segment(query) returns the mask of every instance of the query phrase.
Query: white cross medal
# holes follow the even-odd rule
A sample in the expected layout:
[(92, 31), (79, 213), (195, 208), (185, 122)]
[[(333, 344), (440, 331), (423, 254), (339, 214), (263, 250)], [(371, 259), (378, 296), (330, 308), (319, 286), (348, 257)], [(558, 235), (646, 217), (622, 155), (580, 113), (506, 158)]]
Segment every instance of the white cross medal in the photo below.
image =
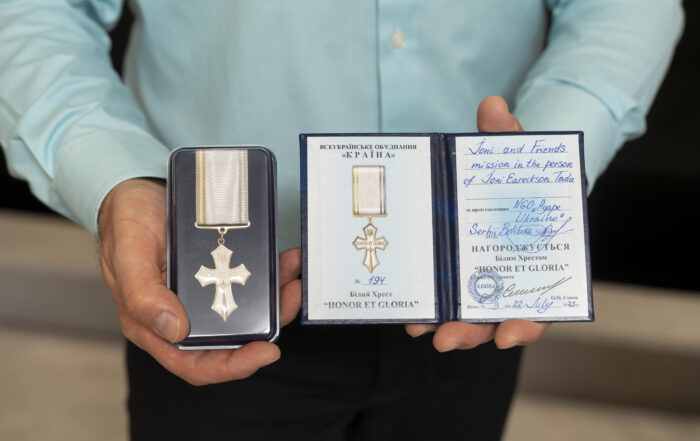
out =
[(376, 217), (386, 217), (385, 180), (385, 166), (353, 166), (352, 170), (353, 176), (353, 217), (368, 217), (368, 223), (363, 229), (364, 237), (357, 236), (352, 243), (357, 250), (364, 250), (364, 257), (362, 263), (371, 273), (380, 264), (377, 254), (377, 250), (384, 250), (389, 245), (385, 237), (376, 237), (377, 227), (372, 224), (372, 219)]
[(246, 228), (250, 226), (248, 211), (248, 161), (247, 150), (216, 149), (196, 150), (196, 218), (195, 227), (202, 229), (210, 229), (217, 230), (219, 234), (218, 242), (219, 246), (210, 253), (215, 263), (213, 269), (202, 265), (194, 276), (204, 288), (215, 283), (215, 294), (211, 309), (225, 321), (238, 307), (233, 297), (232, 284), (245, 285), (251, 274), (243, 263), (230, 269), (230, 263), (233, 252), (224, 245), (225, 241), (224, 237), (228, 230)]

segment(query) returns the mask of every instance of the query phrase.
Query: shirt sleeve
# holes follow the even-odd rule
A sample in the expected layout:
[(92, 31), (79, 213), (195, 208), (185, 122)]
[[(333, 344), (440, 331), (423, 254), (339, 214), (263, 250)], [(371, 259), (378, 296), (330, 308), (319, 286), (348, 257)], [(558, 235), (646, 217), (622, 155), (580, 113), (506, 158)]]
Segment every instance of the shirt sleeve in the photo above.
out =
[(31, 190), (42, 202), (85, 227), (96, 237), (98, 212), (104, 196), (119, 182), (136, 177), (165, 177), (168, 151), (149, 131), (147, 120), (132, 96), (112, 67), (109, 52), (111, 43), (106, 30), (117, 21), (122, 9), (122, 0), (0, 0), (0, 124), (0, 138), (11, 174), (29, 182)]
[(548, 0), (551, 11), (551, 23), (546, 48), (527, 76), (516, 96), (514, 112), (526, 130), (583, 130), (586, 171), (589, 194), (595, 180), (603, 171), (624, 142), (644, 133), (646, 115), (668, 67), (683, 27), (683, 12), (680, 0)]

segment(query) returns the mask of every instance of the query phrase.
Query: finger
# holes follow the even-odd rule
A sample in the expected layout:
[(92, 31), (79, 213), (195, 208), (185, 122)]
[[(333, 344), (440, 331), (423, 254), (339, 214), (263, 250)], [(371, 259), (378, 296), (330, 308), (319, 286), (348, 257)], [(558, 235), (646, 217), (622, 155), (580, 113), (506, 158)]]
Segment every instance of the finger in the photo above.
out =
[(161, 267), (156, 256), (158, 255), (150, 246), (137, 238), (124, 237), (120, 240), (119, 247), (129, 248), (129, 252), (122, 252), (116, 251), (113, 256), (113, 272), (124, 307), (127, 313), (136, 320), (169, 342), (176, 342), (185, 338), (189, 330), (189, 322), (184, 307), (179, 299), (163, 282)]
[(279, 280), (280, 286), (284, 286), (291, 281), (297, 279), (301, 273), (301, 248), (295, 248), (289, 249), (280, 254), (279, 260), (280, 264), (279, 273)]
[(253, 342), (233, 350), (183, 351), (160, 338), (138, 323), (141, 328), (132, 340), (138, 346), (148, 352), (169, 371), (193, 385), (202, 385), (242, 379), (252, 375), (260, 368), (274, 362), (280, 358), (279, 348), (275, 344), (264, 342)]
[(534, 322), (514, 319), (502, 322), (496, 330), (494, 338), (496, 344), (499, 348), (504, 349), (510, 348), (516, 346), (523, 346), (533, 343), (539, 339), (549, 327), (552, 323)]
[(175, 358), (175, 362), (172, 366), (172, 372), (194, 385), (202, 385), (243, 379), (249, 377), (262, 367), (277, 361), (280, 357), (280, 349), (274, 344), (260, 341), (250, 343), (234, 350), (219, 350), (197, 351), (190, 359), (190, 351), (179, 351)]
[(475, 324), (459, 322), (449, 322), (439, 326), (433, 338), (433, 346), (440, 352), (444, 352), (456, 349), (471, 349), (492, 339), (494, 335), (495, 325), (489, 324)]
[(221, 381), (226, 381), (246, 378), (253, 374), (260, 368), (275, 362), (281, 357), (281, 352), (278, 346), (272, 343), (260, 341), (249, 343), (234, 351), (230, 352), (225, 364), (226, 368), (223, 372), (224, 376)]
[(414, 338), (425, 334), (429, 332), (433, 332), (437, 329), (437, 325), (425, 324), (405, 324), (405, 329), (408, 334)]
[(477, 114), (477, 122), (478, 130), (482, 132), (509, 132), (524, 131), (516, 117), (510, 113), (507, 104), (504, 99), (499, 96), (489, 96), (480, 103)]
[(300, 279), (295, 279), (283, 286), (280, 291), (280, 320), (281, 326), (284, 326), (291, 322), (297, 315), (301, 307), (302, 297), (302, 283)]

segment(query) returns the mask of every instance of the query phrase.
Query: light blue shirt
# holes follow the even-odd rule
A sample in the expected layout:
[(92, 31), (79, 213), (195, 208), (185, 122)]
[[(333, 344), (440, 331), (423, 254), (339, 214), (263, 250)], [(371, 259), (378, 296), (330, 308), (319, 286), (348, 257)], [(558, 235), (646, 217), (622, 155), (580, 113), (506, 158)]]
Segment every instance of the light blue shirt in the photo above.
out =
[(122, 6), (121, 0), (0, 0), (0, 137), (12, 175), (28, 180), (35, 195), (49, 206), (95, 233), (98, 212), (103, 198), (118, 182), (135, 177), (165, 177), (168, 150), (183, 145), (260, 143), (273, 150), (278, 159), (280, 249), (299, 244), (299, 132), (475, 132), (477, 104), (488, 95), (503, 95), (526, 130), (584, 130), (585, 159), (590, 186), (625, 141), (644, 132), (646, 112), (666, 71), (683, 24), (681, 0), (254, 0), (193, 1), (135, 0), (135, 20), (125, 66), (125, 85), (111, 66), (107, 30), (117, 22)]

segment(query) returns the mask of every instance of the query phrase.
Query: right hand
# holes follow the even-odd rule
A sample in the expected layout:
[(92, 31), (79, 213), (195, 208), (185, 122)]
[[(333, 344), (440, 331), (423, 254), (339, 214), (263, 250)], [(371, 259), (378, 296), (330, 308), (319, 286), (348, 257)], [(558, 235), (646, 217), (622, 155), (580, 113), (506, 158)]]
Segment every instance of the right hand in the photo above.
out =
[[(280, 356), (279, 348), (274, 344), (261, 341), (249, 343), (235, 350), (205, 350), (183, 351), (172, 345), (188, 336), (189, 322), (184, 307), (176, 294), (167, 288), (165, 279), (167, 266), (166, 247), (166, 199), (164, 183), (146, 179), (132, 179), (118, 184), (106, 197), (101, 208), (98, 223), (99, 236), (101, 241), (100, 262), (103, 275), (115, 302), (123, 334), (132, 342), (150, 354), (169, 371), (195, 386), (246, 378), (262, 367), (276, 361)], [(301, 281), (297, 279), (301, 269), (301, 254), (299, 248), (284, 251), (280, 256), (280, 320), (282, 326), (290, 322), (298, 313), (301, 303)]]

